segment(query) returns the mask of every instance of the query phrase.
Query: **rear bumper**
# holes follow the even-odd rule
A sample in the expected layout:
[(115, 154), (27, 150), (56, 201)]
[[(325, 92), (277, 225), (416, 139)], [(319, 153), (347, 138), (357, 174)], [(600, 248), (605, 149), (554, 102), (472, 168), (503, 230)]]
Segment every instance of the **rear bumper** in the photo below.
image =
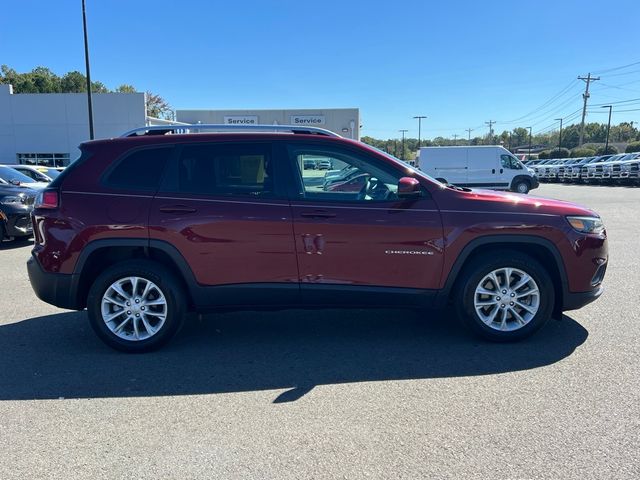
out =
[(44, 271), (34, 256), (31, 256), (27, 262), (27, 269), (30, 282), (33, 289), (37, 296), (45, 302), (61, 308), (76, 310), (82, 309), (84, 307), (77, 304), (77, 294), (78, 275), (72, 274), (52, 273)]
[(601, 284), (599, 286), (590, 291), (584, 292), (565, 292), (563, 296), (563, 302), (562, 309), (563, 311), (579, 309), (588, 304), (598, 299), (604, 290)]

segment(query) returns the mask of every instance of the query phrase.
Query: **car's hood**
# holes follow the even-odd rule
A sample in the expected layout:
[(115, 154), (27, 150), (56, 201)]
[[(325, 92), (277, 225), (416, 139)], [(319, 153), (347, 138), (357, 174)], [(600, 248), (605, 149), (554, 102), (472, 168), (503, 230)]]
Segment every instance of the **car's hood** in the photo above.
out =
[(464, 191), (452, 191), (461, 202), (456, 202), (455, 208), (459, 208), (464, 211), (502, 212), (512, 214), (521, 212), (527, 214), (534, 213), (548, 215), (598, 215), (594, 211), (586, 207), (566, 201), (534, 196), (530, 194), (522, 194), (480, 189), (472, 189)]
[(35, 194), (38, 192), (31, 188), (26, 186), (26, 184), (20, 186), (0, 184), (0, 196), (11, 195), (15, 195), (20, 193), (31, 194)]

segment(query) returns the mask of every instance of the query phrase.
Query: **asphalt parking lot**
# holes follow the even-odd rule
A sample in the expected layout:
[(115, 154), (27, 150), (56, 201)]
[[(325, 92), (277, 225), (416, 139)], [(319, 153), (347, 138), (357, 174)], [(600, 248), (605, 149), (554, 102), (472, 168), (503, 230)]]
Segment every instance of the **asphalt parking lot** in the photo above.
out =
[(49, 478), (490, 478), (513, 479), (544, 478), (640, 478), (640, 188), (544, 184), (532, 194), (570, 200), (592, 207), (602, 215), (609, 233), (610, 261), (605, 282), (606, 292), (599, 301), (549, 324), (530, 340), (517, 344), (489, 344), (468, 336), (451, 320), (449, 311), (438, 314), (400, 310), (346, 310), (225, 313), (190, 322), (166, 349), (147, 355), (126, 355), (109, 350), (92, 332), (83, 313), (63, 311), (38, 301), (29, 286), (25, 267), (30, 245), (4, 242), (0, 254), (0, 479)]

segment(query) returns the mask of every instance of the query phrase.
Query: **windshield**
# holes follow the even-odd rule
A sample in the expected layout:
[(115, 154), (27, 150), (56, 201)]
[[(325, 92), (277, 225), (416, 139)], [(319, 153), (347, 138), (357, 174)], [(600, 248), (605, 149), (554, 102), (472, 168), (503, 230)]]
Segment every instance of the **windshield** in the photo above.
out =
[(442, 183), (424, 172), (413, 166), (401, 160), (385, 151), (375, 147), (367, 144), (367, 148), (368, 147), (376, 151), (386, 157), (400, 164), (410, 173), (416, 174), (420, 176), (425, 177), (434, 182), (438, 183)]
[(13, 181), (13, 182), (26, 183), (35, 183), (33, 179), (17, 171), (12, 168), (4, 166), (0, 166), (0, 178), (4, 180), (9, 183)]

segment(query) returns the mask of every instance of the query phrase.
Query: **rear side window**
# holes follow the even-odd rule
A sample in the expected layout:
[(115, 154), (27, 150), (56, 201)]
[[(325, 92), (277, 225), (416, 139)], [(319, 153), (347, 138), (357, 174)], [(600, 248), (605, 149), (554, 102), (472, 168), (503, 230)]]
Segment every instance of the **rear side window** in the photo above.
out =
[(169, 147), (162, 148), (148, 148), (132, 152), (119, 161), (116, 165), (107, 175), (105, 182), (108, 186), (122, 189), (146, 191), (157, 191), (165, 168), (173, 149)]
[(274, 192), (273, 165), (271, 161), (271, 146), (267, 144), (219, 144), (217, 145), (188, 145), (183, 147), (178, 160), (177, 183), (175, 187), (180, 193), (209, 195), (232, 195), (270, 197)]

